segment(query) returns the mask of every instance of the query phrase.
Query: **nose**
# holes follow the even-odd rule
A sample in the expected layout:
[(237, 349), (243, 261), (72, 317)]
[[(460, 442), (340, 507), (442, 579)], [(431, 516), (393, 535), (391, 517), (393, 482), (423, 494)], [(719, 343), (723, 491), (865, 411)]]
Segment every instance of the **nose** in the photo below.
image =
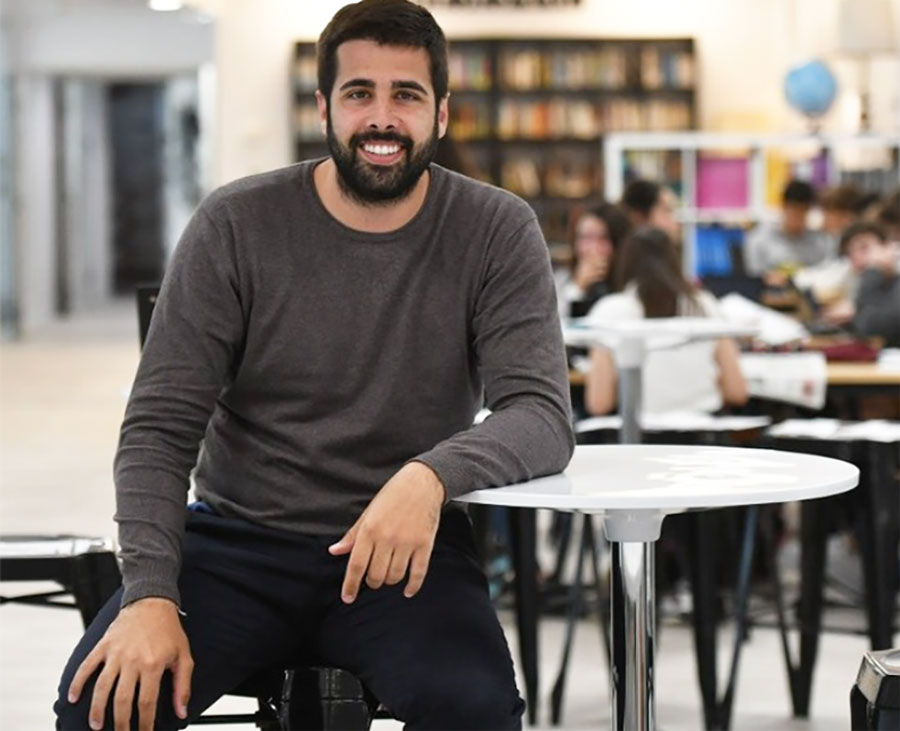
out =
[(394, 130), (397, 126), (397, 118), (392, 99), (388, 96), (382, 96), (376, 98), (371, 106), (367, 127), (371, 130), (376, 130), (383, 131)]

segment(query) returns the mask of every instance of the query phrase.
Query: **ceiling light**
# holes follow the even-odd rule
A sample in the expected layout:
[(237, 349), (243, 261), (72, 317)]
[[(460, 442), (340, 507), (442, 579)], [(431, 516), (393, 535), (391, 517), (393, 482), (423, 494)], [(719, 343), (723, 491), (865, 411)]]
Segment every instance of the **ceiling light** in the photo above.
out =
[(182, 0), (149, 0), (148, 3), (150, 9), (152, 10), (164, 12), (181, 10), (183, 6)]

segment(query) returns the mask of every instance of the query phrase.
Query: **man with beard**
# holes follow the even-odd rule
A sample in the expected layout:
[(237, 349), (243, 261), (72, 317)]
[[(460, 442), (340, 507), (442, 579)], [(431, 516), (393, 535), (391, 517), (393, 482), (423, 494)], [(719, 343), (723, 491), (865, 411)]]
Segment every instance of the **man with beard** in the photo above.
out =
[[(406, 0), (364, 0), (339, 11), (320, 36), (317, 100), (331, 156), (230, 183), (204, 200), (182, 237), (163, 283), (123, 424), (114, 470), (124, 586), (91, 625), (65, 669), (56, 706), (59, 728), (184, 726), (218, 698), (260, 671), (313, 660), (351, 670), (410, 728), (520, 728), (522, 709), (508, 649), (477, 563), (467, 516), (449, 501), (466, 492), (563, 470), (573, 449), (566, 371), (548, 254), (533, 212), (516, 197), (430, 164), (448, 120), (447, 42), (428, 10)], [(494, 412), (483, 424), (471, 425), (482, 402)], [(185, 508), (190, 476), (195, 467), (196, 502)]]

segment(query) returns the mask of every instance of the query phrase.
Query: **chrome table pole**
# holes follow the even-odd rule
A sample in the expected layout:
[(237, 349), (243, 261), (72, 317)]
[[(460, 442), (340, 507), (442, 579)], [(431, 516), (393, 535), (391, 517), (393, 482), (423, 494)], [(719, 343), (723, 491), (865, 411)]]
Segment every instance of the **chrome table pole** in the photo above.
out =
[[(650, 731), (655, 728), (654, 672), (655, 620), (654, 590), (655, 586), (654, 563), (655, 552), (654, 541), (659, 538), (662, 515), (637, 512), (608, 514), (604, 522), (606, 534), (612, 545), (611, 630), (611, 710), (613, 731)], [(641, 442), (642, 368), (645, 358), (645, 345), (642, 340), (625, 338), (616, 348), (615, 354), (618, 376), (621, 421), (620, 444), (637, 444)]]

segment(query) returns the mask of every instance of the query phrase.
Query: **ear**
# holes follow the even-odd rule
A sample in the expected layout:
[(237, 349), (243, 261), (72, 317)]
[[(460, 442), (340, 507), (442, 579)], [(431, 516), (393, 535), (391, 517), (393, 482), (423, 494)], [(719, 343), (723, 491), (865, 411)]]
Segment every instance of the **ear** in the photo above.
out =
[(438, 137), (443, 138), (447, 131), (449, 120), (449, 92), (440, 100), (437, 111), (438, 119)]
[(320, 90), (316, 90), (315, 95), (320, 121), (320, 128), (324, 136), (327, 132), (327, 117), (328, 113), (327, 106), (327, 100)]

